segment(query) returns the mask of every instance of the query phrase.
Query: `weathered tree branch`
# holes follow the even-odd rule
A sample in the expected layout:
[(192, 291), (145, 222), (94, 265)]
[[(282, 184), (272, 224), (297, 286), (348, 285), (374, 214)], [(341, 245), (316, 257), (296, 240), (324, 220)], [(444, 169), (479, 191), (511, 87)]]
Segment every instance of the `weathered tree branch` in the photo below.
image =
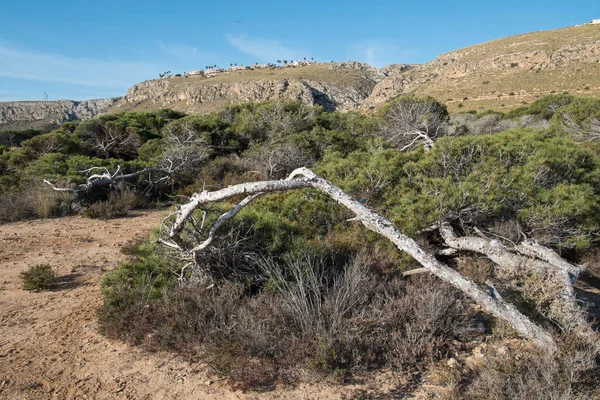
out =
[(533, 270), (547, 276), (549, 280), (554, 280), (559, 286), (556, 296), (550, 305), (549, 316), (563, 328), (572, 331), (577, 334), (589, 336), (593, 333), (587, 322), (583, 311), (577, 307), (573, 284), (585, 267), (577, 267), (569, 263), (553, 251), (532, 241), (525, 241), (515, 246), (515, 250), (522, 254), (513, 253), (497, 240), (478, 237), (457, 237), (452, 227), (448, 223), (444, 223), (439, 228), (440, 233), (446, 244), (452, 249), (475, 252), (486, 256), (500, 268), (511, 273), (521, 273), (527, 270)]
[(573, 283), (579, 275), (587, 269), (587, 265), (579, 266), (575, 266), (565, 260), (549, 248), (541, 245), (532, 240), (526, 240), (514, 247), (521, 254), (534, 258), (538, 258), (561, 270), (570, 274), (573, 276)]
[(156, 180), (155, 183), (163, 182), (169, 179), (173, 176), (173, 172), (162, 168), (145, 168), (141, 170), (127, 174), (123, 174), (121, 170), (120, 164), (112, 175), (109, 170), (103, 167), (94, 167), (81, 172), (90, 172), (97, 169), (102, 169), (106, 171), (105, 173), (91, 175), (87, 178), (86, 183), (76, 188), (64, 188), (58, 187), (46, 179), (43, 182), (49, 185), (54, 191), (66, 191), (74, 193), (76, 201), (80, 200), (87, 193), (97, 188), (110, 185), (117, 182), (136, 178), (146, 173), (158, 173), (162, 176)]
[(193, 195), (187, 204), (182, 205), (169, 233), (169, 242), (174, 242), (184, 251), (194, 254), (197, 248), (203, 249), (202, 244), (194, 245), (182, 237), (182, 232), (195, 210), (207, 203), (224, 200), (244, 193), (248, 196), (229, 213), (221, 216), (218, 221), (222, 221), (234, 215), (244, 206), (263, 193), (303, 188), (314, 188), (326, 194), (339, 203), (355, 213), (357, 219), (367, 228), (391, 240), (399, 249), (408, 253), (432, 273), (444, 281), (461, 290), (495, 316), (508, 322), (520, 335), (531, 340), (539, 347), (552, 350), (556, 350), (556, 344), (549, 333), (532, 322), (512, 305), (497, 297), (493, 297), (473, 282), (438, 260), (419, 246), (414, 240), (406, 236), (393, 226), (391, 222), (372, 211), (331, 183), (317, 176), (311, 171), (305, 168), (298, 168), (286, 180), (254, 182), (235, 185), (213, 192), (204, 191)]

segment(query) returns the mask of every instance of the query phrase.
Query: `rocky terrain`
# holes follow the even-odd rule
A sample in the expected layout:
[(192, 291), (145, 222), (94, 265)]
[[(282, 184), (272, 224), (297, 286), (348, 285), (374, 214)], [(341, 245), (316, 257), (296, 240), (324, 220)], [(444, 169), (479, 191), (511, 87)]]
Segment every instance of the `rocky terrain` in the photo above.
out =
[(429, 95), (447, 104), (451, 110), (461, 108), (465, 111), (470, 110), (511, 108), (529, 102), (540, 96), (567, 91), (576, 95), (595, 97), (600, 95), (600, 24), (580, 26), (513, 36), (469, 47), (444, 54), (427, 64), (416, 66), (402, 73), (391, 75), (377, 84), (369, 97), (360, 107), (364, 109), (376, 106), (399, 94), (411, 92), (421, 95)]
[(68, 120), (90, 118), (105, 112), (132, 111), (147, 111), (167, 107), (191, 113), (203, 113), (212, 112), (231, 104), (272, 100), (300, 100), (305, 103), (322, 105), (327, 111), (367, 110), (376, 108), (391, 98), (408, 93), (432, 96), (448, 105), (450, 111), (482, 110), (486, 109), (507, 110), (532, 101), (543, 95), (565, 92), (588, 97), (600, 96), (600, 24), (589, 24), (580, 26), (513, 36), (446, 53), (423, 65), (394, 64), (378, 69), (365, 63), (355, 62), (327, 63), (282, 67), (238, 68), (208, 76), (202, 75), (174, 76), (142, 82), (130, 88), (124, 98), (74, 101), (0, 103), (0, 130), (8, 129), (52, 126)]
[(82, 101), (59, 100), (57, 101), (30, 101), (8, 102), (0, 103), (0, 130), (5, 129), (50, 128), (65, 122), (76, 120), (89, 119), (108, 111), (115, 103), (117, 99), (107, 98)]

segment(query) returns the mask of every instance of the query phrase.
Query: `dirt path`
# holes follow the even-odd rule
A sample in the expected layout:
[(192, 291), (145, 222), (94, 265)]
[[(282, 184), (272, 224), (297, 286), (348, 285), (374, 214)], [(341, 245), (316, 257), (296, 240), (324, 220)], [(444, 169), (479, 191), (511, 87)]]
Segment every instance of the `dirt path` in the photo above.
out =
[[(113, 268), (126, 257), (119, 253), (120, 247), (130, 240), (145, 236), (160, 223), (163, 212), (140, 212), (135, 217), (102, 221), (75, 217), (14, 223), (0, 226), (0, 399), (234, 399), (267, 398), (326, 399), (342, 397), (341, 391), (348, 392), (353, 388), (336, 388), (325, 385), (309, 385), (258, 395), (230, 391), (225, 382), (211, 377), (205, 365), (188, 363), (170, 354), (148, 354), (119, 342), (106, 339), (97, 332), (96, 310), (101, 303), (100, 280), (103, 271)], [(19, 273), (32, 265), (41, 263), (50, 264), (60, 276), (59, 283), (54, 290), (35, 293), (21, 291)]]

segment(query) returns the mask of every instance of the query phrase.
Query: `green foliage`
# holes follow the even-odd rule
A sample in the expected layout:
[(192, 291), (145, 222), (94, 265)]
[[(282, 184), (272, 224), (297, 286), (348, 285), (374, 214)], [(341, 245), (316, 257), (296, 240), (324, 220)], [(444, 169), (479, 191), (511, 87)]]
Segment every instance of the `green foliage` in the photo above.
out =
[(553, 116), (554, 112), (559, 109), (567, 106), (575, 100), (575, 97), (569, 94), (559, 94), (557, 95), (550, 95), (544, 96), (538, 99), (530, 105), (523, 107), (521, 107), (511, 110), (506, 117), (513, 118), (529, 115), (539, 116), (540, 118), (549, 119)]
[[(367, 204), (390, 218), (408, 233), (418, 231), (442, 219), (487, 227), (498, 221), (517, 221), (526, 233), (535, 234), (546, 243), (570, 247), (590, 246), (599, 224), (596, 207), (600, 175), (597, 156), (563, 135), (561, 115), (567, 113), (582, 126), (599, 115), (600, 101), (576, 99), (563, 94), (544, 97), (527, 107), (513, 112), (507, 116), (537, 115), (546, 119), (554, 111), (553, 129), (548, 132), (516, 130), (483, 137), (471, 136), (439, 138), (431, 152), (416, 151), (400, 154), (375, 133), (398, 104), (437, 105), (432, 99), (408, 97), (397, 98), (374, 117), (353, 113), (325, 113), (321, 108), (307, 106), (299, 102), (271, 102), (233, 106), (215, 114), (187, 116), (168, 110), (150, 113), (127, 113), (104, 116), (91, 121), (63, 124), (59, 130), (21, 141), (19, 147), (4, 148), (0, 156), (0, 180), (3, 193), (13, 196), (43, 178), (62, 184), (77, 185), (85, 182), (83, 171), (93, 167), (105, 167), (113, 172), (119, 164), (124, 172), (160, 165), (178, 149), (177, 142), (193, 138), (193, 154), (205, 154), (167, 188), (189, 194), (205, 185), (211, 188), (268, 177), (258, 173), (267, 159), (285, 164), (277, 169), (278, 179), (299, 165), (315, 165), (315, 170)], [(354, 226), (344, 223), (347, 214), (311, 190), (265, 197), (239, 215), (246, 223), (256, 225), (256, 234), (266, 241), (268, 252), (280, 253), (328, 238), (329, 245), (354, 249), (356, 232)], [(126, 138), (133, 134), (135, 143), (100, 154), (86, 143), (91, 133), (112, 130)], [(149, 191), (142, 177), (131, 183), (155, 196), (169, 194)], [(448, 112), (441, 106), (433, 109), (445, 119)], [(109, 204), (108, 191), (101, 200)]]
[(600, 119), (600, 99), (576, 98), (568, 105), (561, 108), (556, 112), (551, 120), (551, 129), (560, 132), (565, 132), (576, 137), (580, 140), (588, 140), (591, 128), (591, 121), (597, 124)]
[(106, 305), (117, 309), (131, 305), (131, 301), (148, 303), (149, 301), (161, 298), (165, 290), (174, 285), (177, 279), (175, 274), (180, 268), (174, 261), (156, 251), (156, 244), (148, 240), (138, 243), (136, 248), (131, 250), (133, 258), (123, 263), (119, 267), (104, 274), (101, 283), (101, 289)]
[[(202, 269), (182, 268), (182, 264), (164, 256), (149, 242), (128, 249), (133, 258), (105, 276), (101, 288), (106, 300), (99, 317), (103, 333), (155, 348), (173, 349), (191, 357), (201, 353), (219, 373), (228, 373), (238, 387), (270, 388), (285, 369), (303, 367), (328, 373), (358, 371), (385, 366), (409, 372), (423, 372), (423, 360), (432, 363), (453, 351), (453, 341), (472, 335), (467, 307), (454, 292), (431, 282), (406, 283), (396, 278), (401, 270), (415, 266), (389, 242), (348, 219), (353, 215), (317, 190), (304, 189), (262, 196), (219, 229), (212, 245), (194, 260)], [(313, 170), (391, 220), (405, 233), (412, 236), (438, 222), (450, 221), (467, 230), (477, 227), (486, 232), (503, 227), (520, 239), (522, 234), (559, 249), (584, 249), (597, 245), (597, 234), (600, 230), (600, 157), (561, 131), (516, 129), (488, 135), (438, 137), (428, 153), (423, 148), (402, 153), (376, 134), (393, 106), (374, 117), (355, 114), (324, 113), (321, 109), (297, 103), (268, 103), (232, 106), (220, 113), (180, 118), (163, 126), (159, 137), (148, 140), (137, 149), (137, 158), (128, 162), (71, 155), (44, 155), (26, 165), (25, 175), (69, 176), (73, 183), (75, 172), (92, 165), (131, 168), (160, 163), (178, 140), (191, 140), (207, 156), (191, 169), (196, 181), (178, 191), (184, 196), (203, 189), (214, 190), (227, 185), (265, 178), (257, 166), (268, 157), (271, 163), (284, 152), (303, 162), (315, 163)], [(566, 95), (547, 97), (509, 116), (536, 115), (544, 119), (573, 107), (576, 120), (583, 123), (598, 114), (595, 102), (579, 102)], [(232, 199), (231, 204), (216, 204), (194, 215), (208, 226), (240, 199)], [(371, 251), (361, 262), (368, 267), (352, 281), (348, 262), (366, 247)], [(339, 288), (352, 282), (353, 306), (338, 314)], [(299, 282), (317, 276), (303, 295)], [(431, 99), (406, 98), (402, 100), (431, 105)], [(484, 281), (490, 272), (484, 269), (477, 280)], [(191, 278), (187, 284), (178, 284), (177, 277)], [(209, 277), (216, 285), (207, 289), (205, 278)], [(435, 108), (445, 121), (445, 109)], [(0, 155), (6, 164), (12, 158)]]
[(151, 139), (145, 142), (138, 150), (138, 160), (149, 164), (150, 165), (157, 165), (160, 160), (162, 152), (164, 148), (164, 140), (160, 138), (158, 139)]
[(250, 103), (241, 105), (233, 106), (222, 112), (222, 118), (230, 122), (232, 130), (236, 132), (246, 140), (263, 141), (273, 137), (284, 137), (290, 134), (309, 130), (316, 125), (316, 118), (323, 110), (319, 107), (307, 106), (299, 101), (277, 102), (269, 102), (260, 103)]
[(29, 129), (30, 130), (14, 131), (15, 130), (0, 131), (0, 145), (7, 147), (13, 147), (20, 146), (21, 143), (38, 135), (40, 135), (45, 132), (41, 130)]
[[(569, 246), (580, 235), (589, 235), (598, 227), (597, 191), (591, 189), (598, 186), (598, 160), (592, 152), (578, 146), (570, 139), (541, 132), (522, 130), (513, 130), (491, 136), (471, 136), (439, 140), (436, 147), (418, 162), (408, 164), (405, 169), (410, 177), (411, 185), (407, 188), (415, 191), (408, 202), (415, 205), (421, 204), (420, 212), (407, 213), (404, 201), (398, 209), (399, 224), (408, 223), (418, 229), (441, 220), (458, 220), (483, 227), (497, 220), (507, 220), (515, 218), (533, 233), (550, 235), (544, 240), (550, 244), (562, 243)], [(414, 220), (418, 214), (424, 219), (418, 223)]]
[(20, 275), (22, 282), (22, 289), (30, 291), (38, 291), (46, 289), (52, 286), (56, 280), (56, 275), (51, 266), (42, 264), (32, 266), (25, 271), (21, 272)]

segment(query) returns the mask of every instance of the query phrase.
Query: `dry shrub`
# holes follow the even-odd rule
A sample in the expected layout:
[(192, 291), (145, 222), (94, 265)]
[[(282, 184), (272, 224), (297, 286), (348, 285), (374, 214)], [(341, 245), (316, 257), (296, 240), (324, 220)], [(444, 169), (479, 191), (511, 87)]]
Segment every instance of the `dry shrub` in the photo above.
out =
[(89, 218), (98, 219), (107, 219), (123, 217), (128, 215), (129, 211), (140, 205), (140, 199), (137, 195), (134, 190), (126, 186), (120, 186), (115, 188), (109, 193), (108, 200), (93, 203), (84, 210), (83, 215)]
[(232, 387), (243, 390), (267, 390), (277, 383), (294, 381), (300, 366), (318, 373), (333, 373), (341, 376), (387, 366), (404, 371), (424, 371), (431, 361), (439, 360), (453, 349), (453, 341), (472, 335), (475, 321), (459, 292), (433, 278), (417, 278), (407, 283), (397, 274), (383, 275), (368, 255), (357, 256), (347, 265), (334, 265), (326, 258), (303, 255), (279, 263), (274, 259), (263, 260), (263, 270), (266, 275), (262, 289), (222, 279), (211, 286), (197, 282), (178, 285), (167, 291), (159, 300), (148, 301), (140, 290), (132, 293), (126, 282), (119, 289), (121, 294), (102, 309), (100, 323), (104, 334), (144, 344), (147, 349), (172, 349), (190, 357), (202, 357), (217, 373), (229, 376)]
[(512, 243), (518, 243), (522, 240), (523, 236), (521, 228), (519, 224), (516, 220), (510, 220), (508, 221), (495, 221), (493, 225), (489, 229), (492, 234), (498, 239), (503, 240), (508, 246)]
[(5, 222), (10, 222), (28, 218), (32, 218), (36, 215), (33, 207), (33, 203), (24, 198), (24, 196), (18, 195), (2, 195), (0, 198), (0, 221)]
[(480, 284), (484, 284), (492, 275), (494, 271), (494, 265), (492, 261), (485, 257), (480, 257), (475, 255), (469, 256), (465, 255), (461, 255), (458, 259), (458, 270), (461, 274), (470, 278)]
[(35, 184), (27, 187), (17, 194), (8, 194), (0, 196), (0, 221), (8, 222), (31, 218), (47, 218), (66, 215), (70, 212), (70, 205), (72, 198), (72, 193), (58, 192), (46, 186)]
[(229, 383), (234, 390), (240, 390), (244, 392), (251, 390), (256, 391), (270, 390), (274, 388), (277, 380), (277, 369), (271, 360), (259, 359), (255, 359), (247, 358), (236, 364), (229, 373)]
[(597, 342), (582, 341), (569, 334), (558, 338), (559, 348), (558, 353), (553, 355), (541, 350), (526, 346), (520, 346), (514, 351), (506, 351), (500, 352), (493, 349), (487, 353), (485, 362), (476, 371), (475, 378), (463, 388), (464, 398), (469, 399), (552, 399), (561, 400), (598, 398), (600, 394), (600, 377), (597, 363), (598, 349)]
[(55, 216), (64, 215), (68, 214), (70, 210), (70, 204), (73, 198), (72, 193), (55, 191), (45, 187), (35, 186), (33, 191), (34, 201), (34, 209), (37, 217), (48, 218)]
[(398, 295), (383, 305), (382, 312), (392, 314), (393, 318), (386, 322), (396, 324), (391, 330), (390, 342), (392, 360), (394, 365), (404, 371), (423, 371), (431, 362), (446, 357), (453, 348), (452, 341), (456, 339), (466, 340), (476, 334), (474, 316), (470, 314), (461, 293), (455, 289), (433, 277), (423, 277), (417, 279), (405, 288), (403, 295)]

